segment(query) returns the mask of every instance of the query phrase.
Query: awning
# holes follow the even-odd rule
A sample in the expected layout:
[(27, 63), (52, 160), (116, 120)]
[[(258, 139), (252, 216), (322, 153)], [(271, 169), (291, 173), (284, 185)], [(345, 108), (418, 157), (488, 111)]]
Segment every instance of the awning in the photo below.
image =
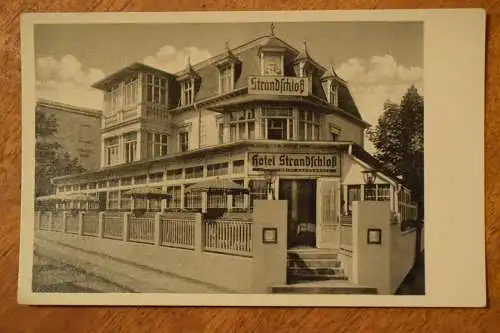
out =
[(248, 188), (245, 188), (241, 185), (231, 180), (227, 179), (212, 179), (193, 184), (186, 188), (186, 193), (193, 192), (202, 192), (217, 193), (236, 194), (247, 193), (249, 192)]
[(123, 195), (125, 196), (129, 196), (133, 198), (150, 199), (172, 199), (172, 195), (161, 189), (147, 186), (146, 187), (134, 188), (124, 192)]
[(99, 200), (95, 197), (91, 195), (84, 193), (71, 193), (63, 196), (64, 200), (71, 201), (97, 201)]
[(35, 198), (36, 201), (43, 202), (53, 202), (69, 200), (64, 198), (66, 197), (56, 194), (51, 194), (53, 195), (40, 196)]

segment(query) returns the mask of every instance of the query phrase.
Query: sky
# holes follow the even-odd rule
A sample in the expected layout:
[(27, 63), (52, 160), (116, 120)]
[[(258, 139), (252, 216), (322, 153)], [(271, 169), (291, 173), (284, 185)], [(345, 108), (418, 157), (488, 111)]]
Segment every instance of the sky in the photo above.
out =
[[(140, 24), (45, 24), (35, 26), (36, 96), (78, 106), (98, 109), (102, 107), (102, 94), (89, 86), (106, 76), (134, 62), (141, 62), (171, 72), (185, 69), (188, 54), (193, 64), (222, 52), (227, 41), (230, 47), (235, 47), (257, 37), (270, 34), (270, 23)], [(383, 110), (383, 103), (387, 100), (399, 102), (406, 91), (413, 83), (423, 96), (423, 24), (419, 22), (307, 22), (295, 23), (277, 22), (275, 26), (275, 35), (300, 50), (305, 40), (310, 56), (325, 67), (332, 63), (338, 75), (347, 82), (356, 104), (364, 120), (374, 126)], [(366, 150), (373, 151), (371, 144), (365, 138)]]

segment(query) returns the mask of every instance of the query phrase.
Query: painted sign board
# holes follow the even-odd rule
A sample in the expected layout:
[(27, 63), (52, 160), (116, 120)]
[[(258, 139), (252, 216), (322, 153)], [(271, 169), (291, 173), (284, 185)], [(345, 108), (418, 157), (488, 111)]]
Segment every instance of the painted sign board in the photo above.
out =
[(251, 171), (271, 171), (290, 172), (313, 173), (328, 173), (334, 175), (340, 175), (340, 155), (338, 152), (326, 153), (279, 153), (257, 152), (249, 152), (249, 162)]
[(248, 94), (259, 94), (279, 96), (308, 96), (309, 92), (309, 82), (308, 78), (296, 77), (270, 76), (250, 76), (248, 79)]

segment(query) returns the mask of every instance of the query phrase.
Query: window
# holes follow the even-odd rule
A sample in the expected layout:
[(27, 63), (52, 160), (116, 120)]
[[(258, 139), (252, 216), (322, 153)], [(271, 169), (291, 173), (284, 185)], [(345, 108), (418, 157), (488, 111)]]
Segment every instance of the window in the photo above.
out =
[(319, 130), (320, 126), (318, 114), (314, 112), (310, 111), (299, 110), (299, 132), (298, 134), (299, 140), (319, 140)]
[(105, 165), (113, 165), (119, 163), (119, 142), (118, 137), (111, 137), (113, 138), (108, 138), (104, 140), (105, 158)]
[(59, 186), (58, 189), (59, 192), (64, 192), (65, 190), (64, 186)]
[(186, 131), (182, 131), (184, 132), (179, 133), (179, 148), (181, 152), (185, 152), (188, 151), (189, 147), (188, 138), (188, 132)]
[(182, 200), (181, 193), (181, 186), (169, 186), (171, 187), (167, 187), (167, 191), (172, 197), (172, 199), (167, 201), (168, 203), (168, 207), (171, 208), (181, 208), (181, 198)]
[(85, 190), (87, 190), (87, 184), (80, 184), (79, 189), (80, 191)]
[(109, 187), (115, 187), (119, 186), (119, 179), (111, 179), (113, 180), (109, 180)]
[(155, 183), (162, 182), (163, 180), (163, 172), (160, 172), (156, 173), (150, 174), (150, 182)]
[(122, 178), (121, 183), (122, 186), (127, 186), (132, 184), (132, 177), (125, 177), (127, 178)]
[[(156, 211), (160, 211), (161, 209), (161, 201), (163, 200), (155, 199), (152, 199), (148, 200), (148, 206), (149, 210)], [(162, 187), (155, 187), (154, 189), (158, 190), (162, 190)]]
[[(245, 195), (243, 193), (239, 193), (237, 194), (233, 194), (233, 198), (232, 196), (233, 201), (232, 204), (233, 208), (244, 208), (244, 199)], [(243, 188), (244, 184), (244, 181), (242, 180), (234, 180), (234, 182), (242, 186)]]
[(224, 125), (223, 123), (219, 123), (218, 126), (218, 144), (223, 144), (224, 142)]
[(67, 192), (72, 190), (72, 189), (71, 185), (66, 185), (65, 188), (66, 193)]
[(222, 192), (212, 192), (208, 193), (207, 207), (210, 208), (227, 208), (227, 197), (226, 193)]
[(194, 80), (190, 79), (186, 79), (182, 84), (182, 96), (181, 101), (184, 106), (193, 104), (194, 98)]
[(224, 93), (229, 92), (233, 90), (233, 65), (231, 64), (225, 64), (224, 66), (220, 68), (220, 87), (219, 91), (221, 94)]
[(156, 133), (154, 136), (154, 155), (155, 157), (159, 157), (167, 155), (167, 135), (161, 134)]
[(244, 160), (235, 160), (237, 161), (233, 161), (233, 165), (232, 172), (234, 174), (243, 174), (244, 172)]
[(170, 180), (178, 179), (182, 179), (182, 169), (176, 169), (174, 170), (167, 170), (167, 179)]
[(137, 134), (136, 132), (132, 132), (124, 135), (125, 147), (125, 162), (127, 163), (132, 162), (137, 160)]
[(361, 199), (361, 189), (360, 185), (348, 185), (347, 188), (347, 207), (348, 215), (352, 215), (352, 202), (355, 201), (360, 201)]
[(130, 196), (126, 195), (125, 194), (126, 191), (129, 191), (127, 190), (125, 191), (121, 191), (121, 197), (120, 208), (123, 209), (130, 210), (131, 208), (131, 202), (132, 200)]
[(204, 167), (202, 166), (198, 166), (196, 167), (186, 168), (185, 171), (185, 177), (186, 179), (193, 178), (201, 178), (203, 177), (203, 173)]
[(119, 209), (119, 191), (113, 191), (108, 193), (108, 208), (111, 209)]
[(147, 176), (146, 175), (142, 175), (140, 176), (136, 176), (135, 179), (135, 184), (146, 184), (147, 180)]
[(390, 185), (388, 184), (372, 184), (370, 185), (365, 185), (364, 188), (364, 200), (369, 201), (389, 201), (390, 199)]
[[(188, 209), (197, 209), (201, 208), (202, 204), (202, 201), (201, 192), (187, 192), (186, 194), (185, 192), (184, 204), (185, 202), (184, 207)], [(185, 186), (188, 187), (188, 185)]]
[(263, 56), (263, 65), (262, 74), (265, 75), (273, 75), (278, 76), (283, 75), (283, 63), (282, 59), (283, 55), (281, 53), (275, 52), (266, 52)]
[(125, 82), (125, 107), (132, 107), (136, 106), (137, 102), (138, 90), (138, 83), (136, 78), (132, 78)]
[(214, 176), (227, 175), (228, 173), (228, 162), (224, 162), (226, 163), (220, 163), (207, 165), (207, 176)]
[(230, 136), (230, 142), (241, 140), (248, 139), (255, 139), (255, 113), (254, 109), (249, 109), (251, 110), (235, 111), (231, 112), (229, 116)]
[(166, 103), (166, 79), (158, 75), (153, 74), (149, 73), (146, 76), (146, 101), (150, 103), (156, 104), (160, 104), (165, 105)]
[(262, 109), (263, 120), (263, 124), (265, 131), (266, 139), (275, 140), (284, 140), (293, 139), (293, 109), (289, 107), (275, 106), (267, 106)]
[(93, 183), (89, 183), (88, 188), (91, 189), (96, 189), (97, 185), (95, 182), (91, 182)]
[(334, 105), (334, 106), (338, 106), (338, 87), (336, 83), (332, 82), (330, 86), (329, 93), (329, 99), (330, 103)]
[(250, 180), (249, 185), (250, 203), (250, 207), (253, 207), (253, 201), (256, 200), (266, 200), (267, 198), (267, 182), (264, 180)]
[(117, 84), (115, 84), (111, 89), (104, 94), (104, 107), (105, 113), (109, 114), (113, 114), (116, 113), (122, 109), (122, 89), (121, 85)]
[(103, 180), (105, 181), (102, 181), (98, 182), (98, 188), (106, 188), (107, 186), (107, 181)]

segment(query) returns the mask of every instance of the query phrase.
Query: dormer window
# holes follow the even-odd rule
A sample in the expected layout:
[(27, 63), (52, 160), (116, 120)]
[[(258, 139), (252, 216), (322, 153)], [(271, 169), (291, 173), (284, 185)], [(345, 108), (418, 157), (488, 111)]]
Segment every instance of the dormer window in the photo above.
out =
[(221, 94), (229, 92), (233, 90), (234, 88), (234, 65), (229, 63), (225, 64), (220, 67), (220, 73), (219, 90)]
[(225, 50), (222, 57), (216, 64), (219, 70), (219, 93), (222, 94), (227, 93), (234, 90), (236, 71), (236, 67), (240, 65), (241, 61), (233, 54), (229, 47), (226, 41)]
[(329, 96), (329, 103), (331, 103), (333, 105), (338, 107), (338, 92), (339, 88), (336, 82), (332, 82), (330, 83)]
[(283, 53), (277, 52), (265, 52), (265, 50), (262, 54), (262, 75), (278, 76), (282, 76), (284, 71), (283, 68)]
[(190, 79), (186, 79), (182, 84), (182, 105), (184, 106), (193, 104), (194, 100), (194, 80)]

